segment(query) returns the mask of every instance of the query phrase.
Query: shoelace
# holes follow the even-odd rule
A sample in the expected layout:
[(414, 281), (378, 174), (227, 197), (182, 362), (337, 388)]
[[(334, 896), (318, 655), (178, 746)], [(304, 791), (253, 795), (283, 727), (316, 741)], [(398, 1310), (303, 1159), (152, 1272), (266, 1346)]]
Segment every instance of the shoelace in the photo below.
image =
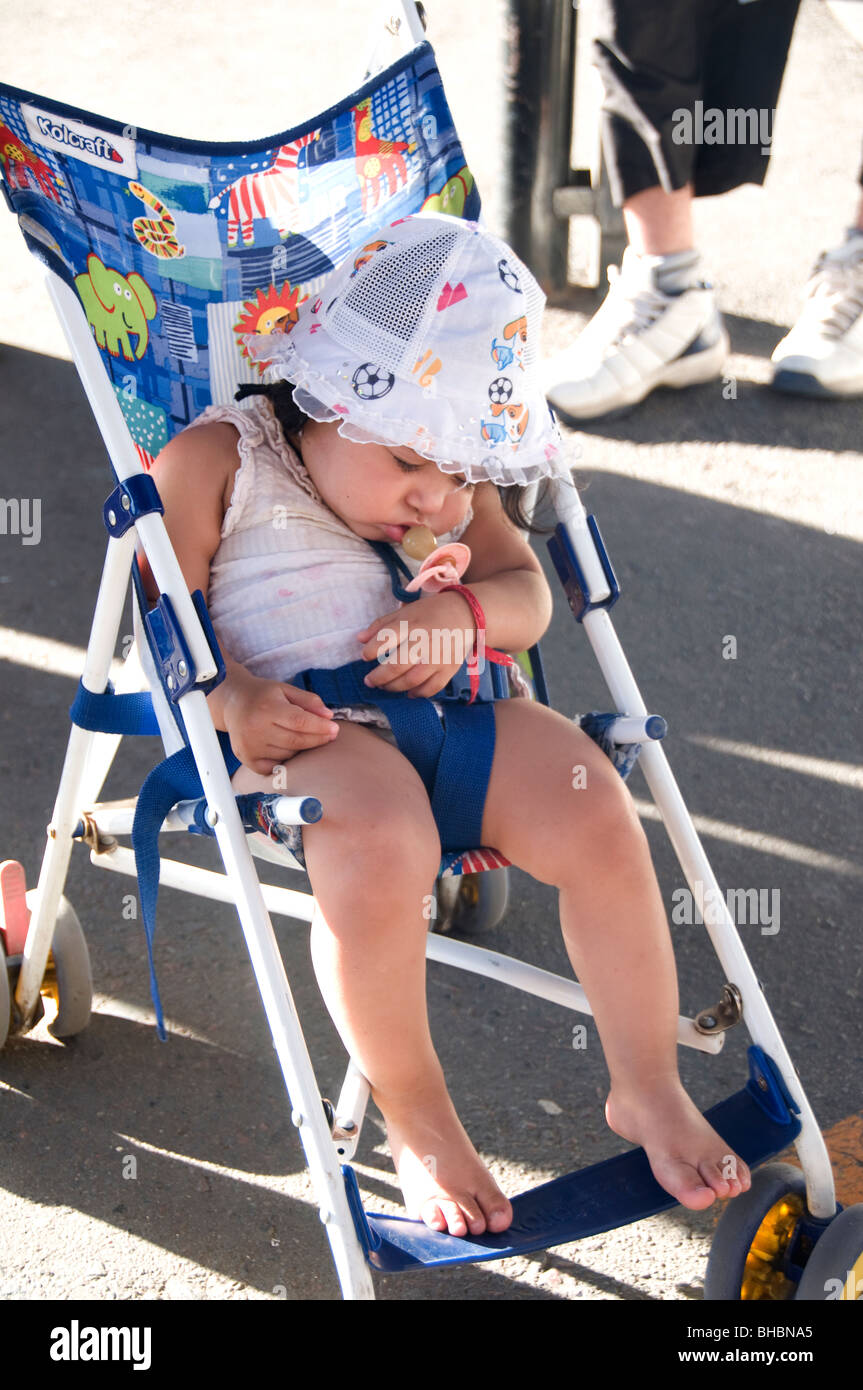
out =
[(806, 313), (816, 320), (823, 336), (833, 339), (843, 336), (863, 312), (863, 247), (853, 258), (834, 252), (827, 252), (820, 256), (807, 287)]
[(623, 276), (619, 267), (609, 265), (608, 276), (611, 291), (595, 321), (598, 331), (602, 320), (603, 337), (608, 347), (620, 346), (628, 337), (635, 336), (651, 327), (668, 307), (669, 297), (659, 291), (644, 285), (635, 286)]

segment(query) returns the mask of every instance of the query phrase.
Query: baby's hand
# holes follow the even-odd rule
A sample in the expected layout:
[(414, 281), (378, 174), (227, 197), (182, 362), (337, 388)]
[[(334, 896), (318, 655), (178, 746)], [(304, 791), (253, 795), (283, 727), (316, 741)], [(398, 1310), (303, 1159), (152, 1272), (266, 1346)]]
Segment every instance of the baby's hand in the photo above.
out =
[(318, 695), (287, 684), (255, 677), (244, 671), (238, 679), (236, 671), (223, 703), (224, 721), (234, 751), (243, 764), (259, 774), (270, 775), (274, 768), (301, 751), (327, 744), (337, 736), (338, 725), (329, 719), (329, 711)]
[(362, 644), (361, 656), (367, 660), (378, 660), (380, 666), (366, 677), (366, 685), (394, 692), (407, 692), (412, 696), (433, 696), (443, 689), (474, 650), (475, 624), (470, 606), (456, 593), (445, 592), (426, 596), (415, 602), (405, 605), (377, 620), (356, 636)]

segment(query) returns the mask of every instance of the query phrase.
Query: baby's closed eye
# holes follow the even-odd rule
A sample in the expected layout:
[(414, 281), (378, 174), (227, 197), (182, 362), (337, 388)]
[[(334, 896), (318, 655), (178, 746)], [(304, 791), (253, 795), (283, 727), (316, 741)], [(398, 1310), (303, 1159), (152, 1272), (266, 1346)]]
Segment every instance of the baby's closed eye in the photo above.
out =
[[(394, 455), (395, 460), (401, 471), (411, 474), (419, 472), (426, 468), (435, 466), (431, 461), (421, 464), (415, 464)], [(460, 474), (448, 474), (457, 485), (457, 491), (465, 488), (474, 489), (476, 484), (469, 482), (465, 476)]]

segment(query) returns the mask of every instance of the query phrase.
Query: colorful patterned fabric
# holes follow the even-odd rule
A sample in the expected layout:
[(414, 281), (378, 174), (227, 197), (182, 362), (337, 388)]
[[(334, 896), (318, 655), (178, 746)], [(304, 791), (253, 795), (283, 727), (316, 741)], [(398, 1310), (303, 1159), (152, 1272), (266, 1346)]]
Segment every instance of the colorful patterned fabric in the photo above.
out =
[(0, 160), (5, 192), (31, 250), (74, 289), (80, 299), (139, 456), (146, 468), (164, 444), (212, 403), (231, 402), (238, 384), (258, 382), (267, 363), (249, 359), (242, 335), (283, 332), (334, 266), (367, 243), (379, 224), (424, 208), (476, 219), (480, 199), (465, 162), (430, 46), (424, 43), (313, 122), (262, 141), (230, 145), (187, 141), (137, 129), (0, 84)]
[(466, 874), (474, 874), (489, 870), (510, 866), (511, 862), (496, 850), (486, 847), (442, 856), (439, 872), (439, 877), (451, 877)]

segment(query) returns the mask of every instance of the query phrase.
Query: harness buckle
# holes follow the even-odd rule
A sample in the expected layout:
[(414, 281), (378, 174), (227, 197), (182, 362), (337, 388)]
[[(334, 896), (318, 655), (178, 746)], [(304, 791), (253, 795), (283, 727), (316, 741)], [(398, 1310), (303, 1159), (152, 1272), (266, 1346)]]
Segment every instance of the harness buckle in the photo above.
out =
[(191, 596), (198, 617), (217, 666), (216, 674), (211, 680), (198, 684), (195, 666), (184, 634), (168, 594), (162, 594), (154, 607), (143, 616), (151, 638), (151, 648), (157, 657), (164, 687), (171, 702), (175, 704), (194, 687), (207, 694), (224, 679), (226, 671), (202, 592), (197, 589)]

